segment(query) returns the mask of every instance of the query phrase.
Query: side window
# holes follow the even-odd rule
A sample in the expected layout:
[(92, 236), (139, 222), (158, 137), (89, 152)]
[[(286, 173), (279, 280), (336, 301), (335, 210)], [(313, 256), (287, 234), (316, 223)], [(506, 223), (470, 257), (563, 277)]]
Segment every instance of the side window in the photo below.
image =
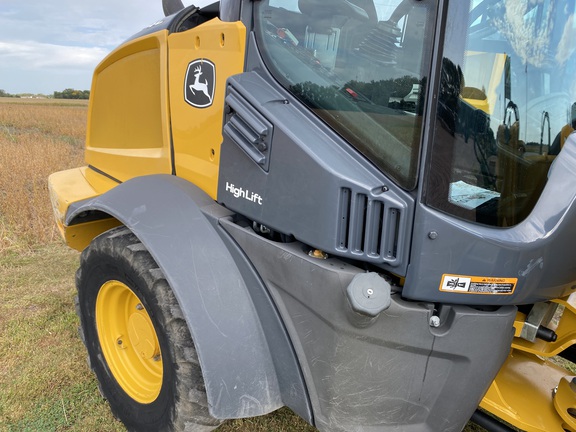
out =
[(576, 125), (576, 58), (574, 46), (576, 27), (574, 2), (564, 2), (520, 0), (473, 0), (449, 4), (448, 22), (470, 24), (448, 26), (444, 46), (444, 55), (437, 110), (435, 136), (430, 160), (426, 204), (469, 220), (489, 225), (504, 227), (516, 225), (526, 218), (535, 206), (546, 183), (548, 170)]
[(423, 102), (433, 38), (436, 5), (435, 1), (395, 0), (270, 0), (257, 2), (256, 32), (260, 50), (267, 66), (276, 79), (351, 144), (400, 185), (408, 189), (415, 187), (421, 134)]

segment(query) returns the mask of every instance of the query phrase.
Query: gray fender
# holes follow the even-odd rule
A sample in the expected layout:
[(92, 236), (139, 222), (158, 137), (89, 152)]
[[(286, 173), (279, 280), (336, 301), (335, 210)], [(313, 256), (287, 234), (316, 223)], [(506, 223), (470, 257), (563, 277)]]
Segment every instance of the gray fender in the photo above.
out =
[(147, 248), (165, 275), (181, 307), (195, 343), (203, 373), (211, 416), (221, 419), (249, 417), (266, 414), (284, 405), (290, 406), (308, 421), (312, 420), (307, 394), (300, 370), (291, 344), (278, 314), (258, 276), (241, 252), (218, 225), (218, 218), (230, 216), (229, 211), (217, 204), (201, 190), (189, 182), (171, 175), (153, 175), (133, 179), (119, 185), (103, 195), (72, 205), (67, 213), (66, 224), (73, 223), (76, 216), (86, 211), (99, 210), (116, 218), (131, 230)]

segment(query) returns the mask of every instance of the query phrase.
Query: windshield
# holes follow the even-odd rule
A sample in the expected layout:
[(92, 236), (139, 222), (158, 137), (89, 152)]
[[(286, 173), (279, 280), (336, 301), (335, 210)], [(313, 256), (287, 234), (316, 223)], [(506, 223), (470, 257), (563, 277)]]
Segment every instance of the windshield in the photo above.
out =
[(409, 189), (415, 187), (421, 134), (423, 102), (430, 58), (437, 1), (423, 0), (269, 0), (256, 3), (256, 31), (259, 47), (267, 67), (277, 80), (372, 162), (403, 187)]
[(429, 172), (425, 198), (428, 205), (476, 222), (503, 227), (518, 224), (529, 215), (543, 190), (550, 165), (561, 150), (567, 137), (576, 126), (576, 23), (574, 19), (575, 1), (531, 0), (474, 0), (451, 2), (448, 13), (433, 147), (428, 161)]

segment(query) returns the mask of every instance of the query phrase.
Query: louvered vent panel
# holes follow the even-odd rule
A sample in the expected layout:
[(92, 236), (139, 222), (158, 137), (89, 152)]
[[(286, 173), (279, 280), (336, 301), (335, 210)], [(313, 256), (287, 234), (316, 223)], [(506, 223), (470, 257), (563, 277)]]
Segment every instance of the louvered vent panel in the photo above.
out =
[(337, 250), (346, 254), (359, 258), (363, 256), (372, 259), (382, 260), (393, 264), (397, 260), (400, 225), (402, 215), (400, 209), (394, 208), (388, 205), (385, 200), (371, 199), (368, 195), (354, 192), (348, 188), (341, 188), (338, 217)]
[(225, 120), (223, 132), (251, 158), (267, 172), (269, 168), (270, 148), (272, 140), (273, 125), (261, 114), (236, 90), (229, 85), (227, 95), (225, 101)]

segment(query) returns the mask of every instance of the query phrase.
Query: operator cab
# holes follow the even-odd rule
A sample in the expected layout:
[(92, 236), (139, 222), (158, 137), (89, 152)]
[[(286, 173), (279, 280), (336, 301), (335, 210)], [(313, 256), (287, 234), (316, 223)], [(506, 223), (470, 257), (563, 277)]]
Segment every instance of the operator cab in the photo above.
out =
[[(445, 28), (437, 25), (437, 2), (432, 0), (353, 0), (269, 0), (256, 3), (257, 38), (264, 61), (275, 79), (403, 189), (413, 190), (422, 178), (425, 204), (446, 213), (487, 226), (507, 227), (519, 224), (531, 213), (546, 183), (549, 168), (576, 121), (576, 85), (573, 78), (576, 73), (574, 0), (562, 2), (508, 2), (497, 0), (449, 2)], [(433, 59), (434, 41), (439, 31), (443, 33), (442, 58)], [(429, 84), (433, 64), (438, 64), (439, 76), (431, 89)], [(427, 132), (423, 115), (433, 116)], [(424, 170), (420, 170), (420, 158), (426, 154)], [(426, 104), (426, 96), (434, 95), (434, 103)]]

